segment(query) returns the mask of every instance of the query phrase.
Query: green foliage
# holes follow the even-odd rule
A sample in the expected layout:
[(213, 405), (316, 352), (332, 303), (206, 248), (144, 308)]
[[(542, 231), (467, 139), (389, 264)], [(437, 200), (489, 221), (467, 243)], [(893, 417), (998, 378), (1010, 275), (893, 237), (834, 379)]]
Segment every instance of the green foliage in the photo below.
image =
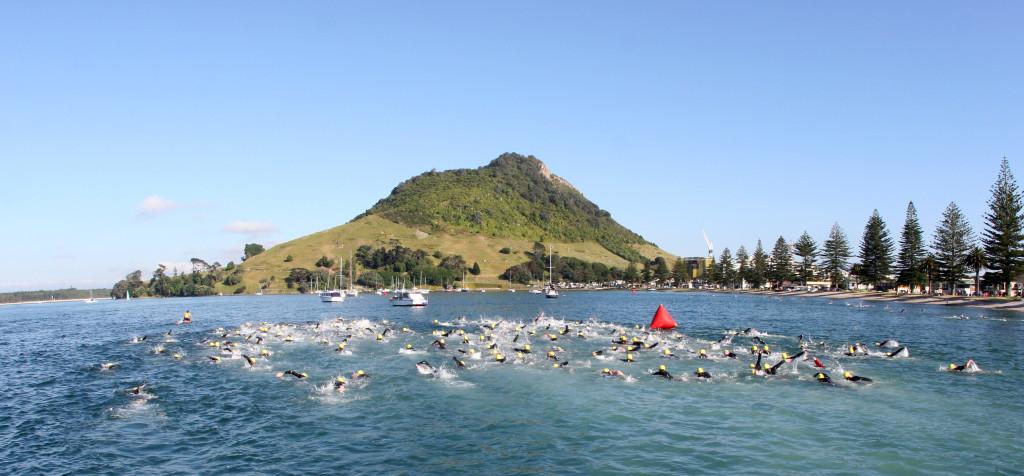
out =
[(672, 267), (672, 276), (675, 282), (677, 288), (682, 286), (690, 281), (690, 276), (688, 272), (689, 271), (685, 263), (682, 258), (677, 258)]
[(115, 284), (111, 293), (112, 297), (119, 299), (125, 298), (129, 291), (132, 297), (152, 296), (169, 297), (204, 296), (216, 294), (215, 286), (220, 278), (220, 273), (216, 271), (199, 271), (188, 274), (166, 276), (166, 266), (160, 265), (153, 273), (152, 279), (148, 283), (141, 281), (141, 271), (132, 272), (124, 279)]
[(966, 218), (955, 203), (951, 202), (943, 214), (943, 218), (937, 227), (933, 239), (933, 248), (938, 270), (937, 275), (938, 279), (947, 283), (948, 289), (952, 292), (956, 283), (966, 277), (967, 266), (964, 261), (968, 252), (974, 245), (974, 235)]
[(238, 288), (236, 288), (233, 292), (233, 294), (237, 295), (245, 293), (246, 289), (246, 287), (247, 286), (243, 285)]
[(24, 291), (20, 291), (5, 293), (0, 293), (0, 304), (10, 304), (24, 302), (59, 300), (83, 299), (88, 299), (91, 291), (93, 297), (96, 298), (111, 294), (112, 289), (87, 289), (81, 290), (73, 288), (53, 290)]
[(230, 273), (224, 278), (223, 283), (226, 286), (233, 286), (238, 284), (242, 282), (241, 273)]
[(251, 243), (244, 246), (244, 254), (241, 259), (243, 262), (250, 258), (259, 254), (266, 250), (264, 248), (261, 244)]
[(753, 265), (749, 273), (748, 280), (753, 288), (758, 289), (765, 285), (769, 279), (769, 256), (764, 250), (760, 239), (758, 240), (755, 250), (752, 256), (753, 261)]
[(233, 261), (229, 261), (227, 265), (224, 268), (225, 271), (230, 271), (234, 270), (236, 266), (235, 265)]
[(1003, 285), (1003, 290), (1009, 290), (1011, 281), (1024, 272), (1024, 202), (1019, 192), (1008, 162), (1004, 156), (996, 183), (991, 187), (992, 197), (988, 200), (989, 211), (984, 215), (985, 225), (981, 240), (984, 247), (986, 266), (991, 270), (986, 273), (986, 279)]
[(910, 201), (907, 208), (905, 222), (901, 235), (896, 267), (898, 284), (910, 286), (911, 288), (919, 286), (923, 287), (928, 284), (929, 278), (923, 269), (924, 261), (928, 254), (923, 241), (923, 232), (918, 220), (914, 203)]
[(334, 265), (334, 261), (330, 259), (326, 256), (322, 256), (315, 264), (316, 267), (321, 268), (332, 268)]
[(293, 256), (290, 254), (288, 254), (283, 261), (286, 262), (292, 262), (293, 260)]
[(792, 258), (789, 245), (781, 235), (775, 243), (771, 256), (770, 271), (770, 278), (775, 284), (775, 286), (781, 286), (783, 282), (792, 280), (795, 277), (792, 269)]
[(837, 222), (834, 224), (830, 231), (828, 239), (824, 242), (823, 249), (823, 259), (822, 268), (831, 283), (831, 287), (837, 289), (846, 287), (846, 279), (843, 273), (848, 270), (848, 263), (851, 253), (848, 240), (844, 232)]
[(356, 218), (376, 214), (397, 223), (453, 232), (466, 231), (492, 236), (527, 238), (542, 241), (546, 239), (568, 242), (595, 241), (616, 255), (631, 261), (647, 261), (631, 244), (649, 244), (646, 240), (615, 222), (607, 211), (602, 210), (565, 182), (548, 174), (543, 164), (535, 158), (506, 152), (486, 166), (474, 170), (463, 169), (440, 172), (427, 172), (406, 181), (396, 187), (390, 195)]
[(804, 232), (794, 245), (795, 255), (801, 258), (801, 262), (798, 274), (799, 279), (805, 284), (813, 278), (813, 269), (817, 255), (817, 244), (805, 230)]
[(892, 253), (894, 245), (884, 222), (876, 208), (865, 226), (860, 248), (860, 266), (857, 273), (864, 282), (877, 286), (881, 282), (887, 280), (892, 266)]
[(506, 254), (510, 254), (511, 252), (510, 248), (508, 247), (504, 247), (499, 250), (499, 253)]
[(469, 270), (469, 273), (475, 276), (478, 276), (481, 272), (480, 266), (479, 266), (478, 262), (474, 262), (474, 263), (473, 267)]
[(725, 248), (721, 254), (717, 264), (718, 270), (716, 277), (717, 277), (717, 283), (730, 288), (735, 287), (738, 283), (738, 274), (734, 266), (733, 258), (729, 248)]

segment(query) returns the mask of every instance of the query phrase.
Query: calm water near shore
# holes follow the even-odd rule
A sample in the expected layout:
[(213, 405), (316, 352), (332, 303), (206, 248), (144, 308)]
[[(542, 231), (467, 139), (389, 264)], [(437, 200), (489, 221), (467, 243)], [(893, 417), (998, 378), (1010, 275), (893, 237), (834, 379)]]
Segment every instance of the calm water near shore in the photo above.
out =
[[(55, 303), (0, 307), (0, 466), (9, 474), (102, 474), (140, 472), (163, 474), (406, 474), (466, 472), (472, 474), (675, 474), (743, 472), (761, 474), (881, 473), (1018, 474), (1024, 469), (1024, 315), (1014, 312), (763, 295), (641, 292), (566, 292), (557, 301), (526, 293), (430, 293), (428, 308), (394, 308), (381, 296), (367, 295), (328, 305), (311, 296), (253, 296)], [(736, 336), (728, 345), (740, 358), (726, 359), (716, 342), (728, 331), (756, 328), (774, 353), (766, 361), (776, 363), (781, 352), (798, 353), (800, 333), (813, 342), (807, 352), (821, 360), (837, 385), (818, 384), (812, 362), (785, 363), (774, 377), (751, 375), (750, 336)], [(656, 347), (636, 352), (633, 364), (609, 348), (622, 329)], [(633, 326), (648, 324), (659, 304), (664, 304), (680, 327), (648, 337)], [(894, 338), (911, 351), (908, 358), (886, 358), (887, 350), (870, 344)], [(334, 391), (332, 381), (362, 368), (372, 379), (349, 383), (344, 394)], [(948, 372), (948, 365), (974, 359), (983, 371), (969, 374)], [(869, 344), (869, 356), (846, 357), (845, 348), (857, 342)], [(843, 370), (874, 379), (867, 384), (842, 381)], [(425, 359), (438, 368), (437, 374), (420, 374), (414, 364)], [(601, 378), (602, 368), (622, 369), (630, 378)], [(648, 375), (662, 365), (681, 381)], [(510, 358), (504, 365), (494, 361), (488, 343)], [(275, 377), (285, 369), (308, 373), (308, 378)], [(465, 329), (469, 343), (455, 332), (444, 338), (432, 332)], [(710, 382), (693, 376), (699, 366), (714, 375)], [(518, 360), (514, 349), (528, 344), (534, 351)], [(175, 325), (187, 308), (197, 322)], [(124, 390), (149, 382), (138, 397)], [(467, 361), (467, 369), (457, 369), (451, 356)], [(711, 359), (697, 359), (700, 348), (708, 349)], [(430, 344), (446, 338), (446, 351)], [(666, 347), (680, 358), (664, 358)], [(396, 330), (377, 340), (387, 326)], [(241, 354), (255, 357), (251, 368)], [(544, 357), (552, 349), (559, 360)]]

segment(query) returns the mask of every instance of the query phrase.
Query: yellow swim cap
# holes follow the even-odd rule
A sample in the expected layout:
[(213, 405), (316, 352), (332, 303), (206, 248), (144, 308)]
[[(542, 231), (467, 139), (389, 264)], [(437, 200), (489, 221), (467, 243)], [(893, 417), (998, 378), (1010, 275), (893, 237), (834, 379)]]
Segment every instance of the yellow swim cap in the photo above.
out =
[(475, 349), (470, 349), (469, 352), (471, 354), (475, 353)]
[(412, 348), (411, 344), (407, 344), (406, 347), (406, 349), (412, 349)]
[(357, 373), (357, 375), (364, 375), (364, 371), (362, 370), (358, 370)]
[(602, 372), (605, 373), (609, 373), (610, 371), (610, 369), (606, 368), (604, 368)]
[(437, 322), (438, 324), (438, 320), (436, 318), (433, 322), (436, 324)]
[(670, 350), (669, 349), (665, 349), (664, 352), (665, 355), (669, 355), (670, 354)]
[(338, 377), (337, 380), (338, 382), (345, 383), (346, 381), (344, 377)]
[(664, 370), (666, 369), (665, 365), (660, 365), (659, 368), (659, 370)]
[(445, 341), (444, 339), (440, 339), (439, 341), (442, 345), (443, 343), (444, 345)]
[(559, 365), (558, 363), (554, 363), (553, 366), (554, 367), (556, 368), (560, 366)]
[(852, 376), (851, 372), (847, 371), (845, 372), (844, 373), (844, 378), (850, 378)]
[(763, 364), (763, 368), (765, 369), (769, 369), (770, 368), (769, 364)]
[(824, 374), (822, 373), (818, 373), (816, 376), (817, 379), (824, 379)]
[(524, 346), (525, 351), (526, 350), (530, 350), (531, 348), (532, 347), (528, 344)]
[(956, 367), (957, 366), (953, 363), (952, 362), (949, 366), (950, 369), (955, 369)]
[(176, 353), (177, 354), (173, 354), (173, 358), (177, 359), (180, 358), (180, 355)]
[(753, 363), (752, 363), (748, 365), (752, 368), (755, 368), (755, 364)]
[(704, 349), (700, 349), (699, 353), (702, 354), (706, 354), (706, 350)]
[(628, 360), (632, 361), (633, 359), (633, 355), (631, 354), (627, 354), (627, 360)]
[(304, 372), (300, 374), (304, 377), (308, 377), (308, 374)]
[(521, 359), (524, 358), (524, 354), (521, 352), (517, 352), (517, 357)]
[(704, 373), (704, 369), (702, 368), (698, 368), (698, 373)]
[(763, 349), (765, 350), (769, 350), (769, 346), (768, 345), (764, 345)]
[(785, 359), (788, 358), (788, 354), (787, 353), (783, 353), (781, 357)]

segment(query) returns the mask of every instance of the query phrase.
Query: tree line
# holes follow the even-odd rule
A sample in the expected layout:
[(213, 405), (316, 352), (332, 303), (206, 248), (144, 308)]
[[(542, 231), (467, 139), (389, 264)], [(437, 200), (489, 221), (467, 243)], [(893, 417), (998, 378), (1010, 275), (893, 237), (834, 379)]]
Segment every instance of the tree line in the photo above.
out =
[[(977, 290), (983, 285), (991, 286), (1008, 295), (1012, 295), (1011, 283), (1024, 272), (1024, 198), (1015, 181), (1008, 161), (1004, 156), (996, 182), (992, 186), (981, 237), (976, 236), (967, 218), (953, 201), (947, 207), (927, 244), (913, 201), (909, 203), (898, 243), (893, 238), (876, 208), (865, 225), (856, 255), (842, 227), (835, 223), (821, 246), (805, 231), (792, 246), (780, 235), (769, 255), (763, 248), (759, 239), (752, 256), (740, 245), (734, 258), (727, 247), (713, 266), (709, 267), (702, 277), (706, 282), (725, 287), (739, 287), (744, 281), (753, 288), (778, 287), (787, 282), (828, 281), (833, 289), (849, 289), (851, 276), (874, 288), (898, 286), (931, 290), (936, 282), (949, 293), (956, 292), (956, 285), (973, 273)], [(982, 270), (987, 270), (983, 281), (980, 276)]]

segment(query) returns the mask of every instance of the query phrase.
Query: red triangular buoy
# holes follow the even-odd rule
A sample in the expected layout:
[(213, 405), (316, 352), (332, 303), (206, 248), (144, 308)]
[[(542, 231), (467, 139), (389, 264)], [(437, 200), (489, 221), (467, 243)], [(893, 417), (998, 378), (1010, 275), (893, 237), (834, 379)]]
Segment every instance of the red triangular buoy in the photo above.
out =
[(664, 307), (664, 306), (660, 304), (655, 314), (649, 327), (652, 329), (669, 329), (678, 326), (672, 317)]

